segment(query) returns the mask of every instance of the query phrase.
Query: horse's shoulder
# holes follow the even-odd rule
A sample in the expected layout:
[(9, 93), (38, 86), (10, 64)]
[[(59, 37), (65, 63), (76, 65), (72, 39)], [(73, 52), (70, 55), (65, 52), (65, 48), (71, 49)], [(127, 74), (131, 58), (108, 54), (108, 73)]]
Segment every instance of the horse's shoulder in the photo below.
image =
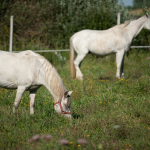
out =
[(25, 56), (35, 56), (35, 53), (34, 52), (30, 50), (27, 50), (25, 51), (18, 53)]
[(18, 55), (19, 57), (27, 59), (37, 59), (37, 55), (39, 55), (30, 50), (25, 50), (27, 51), (20, 52)]

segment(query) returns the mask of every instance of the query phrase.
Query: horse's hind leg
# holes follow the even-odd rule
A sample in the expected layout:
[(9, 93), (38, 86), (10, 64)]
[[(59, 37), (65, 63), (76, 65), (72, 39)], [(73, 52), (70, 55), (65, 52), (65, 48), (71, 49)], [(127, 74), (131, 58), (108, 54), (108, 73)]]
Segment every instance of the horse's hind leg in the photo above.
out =
[(124, 62), (125, 54), (124, 54), (121, 65), (121, 77), (124, 78), (125, 78), (123, 70), (124, 66)]
[(74, 62), (75, 67), (76, 71), (76, 78), (80, 80), (83, 80), (83, 74), (82, 74), (80, 69), (81, 63), (84, 58), (86, 55), (87, 54), (81, 54), (83, 55), (79, 54), (78, 55)]
[(30, 96), (29, 94), (30, 100), (30, 114), (34, 114), (35, 100), (37, 90), (33, 90), (35, 91), (30, 91)]
[(13, 109), (13, 113), (15, 113), (17, 108), (18, 108), (19, 105), (21, 100), (22, 96), (24, 93), (26, 89), (26, 87), (22, 86), (18, 86), (16, 95)]

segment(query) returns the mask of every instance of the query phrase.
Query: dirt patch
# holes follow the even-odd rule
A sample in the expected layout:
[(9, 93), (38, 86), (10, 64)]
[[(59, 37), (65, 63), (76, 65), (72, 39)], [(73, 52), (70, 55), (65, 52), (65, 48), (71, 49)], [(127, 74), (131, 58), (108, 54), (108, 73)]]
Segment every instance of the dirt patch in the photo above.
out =
[[(143, 13), (143, 9), (136, 9), (129, 12), (132, 13), (135, 15), (141, 15)], [(150, 7), (149, 10), (150, 12)]]

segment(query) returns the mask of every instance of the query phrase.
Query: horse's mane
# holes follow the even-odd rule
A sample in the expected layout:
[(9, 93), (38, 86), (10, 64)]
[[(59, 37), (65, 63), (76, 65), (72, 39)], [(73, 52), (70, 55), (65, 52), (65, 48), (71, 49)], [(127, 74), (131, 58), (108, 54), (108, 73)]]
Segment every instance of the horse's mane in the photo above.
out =
[(138, 16), (134, 18), (126, 21), (123, 23), (119, 25), (115, 25), (114, 27), (117, 27), (124, 28), (130, 24), (130, 22), (136, 20), (140, 18), (142, 16)]
[(129, 25), (132, 20), (128, 20), (126, 21), (122, 24), (113, 26), (112, 28), (117, 28), (115, 27), (119, 28), (123, 28)]
[(129, 25), (131, 21), (134, 21), (132, 20), (128, 20), (126, 21), (122, 24), (119, 26), (123, 28)]
[(38, 59), (41, 63), (41, 65), (40, 70), (42, 66), (43, 67), (44, 67), (46, 72), (45, 73), (45, 77), (48, 85), (46, 86), (50, 87), (52, 95), (55, 97), (53, 98), (60, 97), (62, 98), (63, 95), (66, 90), (61, 78), (60, 77), (55, 68), (46, 58), (37, 53), (35, 53), (32, 51), (28, 50), (27, 52), (26, 50), (26, 55), (31, 55)]

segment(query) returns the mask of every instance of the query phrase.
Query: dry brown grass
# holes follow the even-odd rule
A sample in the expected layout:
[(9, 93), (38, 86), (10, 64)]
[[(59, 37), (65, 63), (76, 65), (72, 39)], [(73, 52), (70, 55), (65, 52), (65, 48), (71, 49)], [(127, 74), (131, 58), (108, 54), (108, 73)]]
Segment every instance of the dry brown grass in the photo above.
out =
[[(129, 12), (135, 15), (141, 15), (143, 13), (143, 9), (136, 9)], [(147, 9), (150, 11), (150, 8)]]

